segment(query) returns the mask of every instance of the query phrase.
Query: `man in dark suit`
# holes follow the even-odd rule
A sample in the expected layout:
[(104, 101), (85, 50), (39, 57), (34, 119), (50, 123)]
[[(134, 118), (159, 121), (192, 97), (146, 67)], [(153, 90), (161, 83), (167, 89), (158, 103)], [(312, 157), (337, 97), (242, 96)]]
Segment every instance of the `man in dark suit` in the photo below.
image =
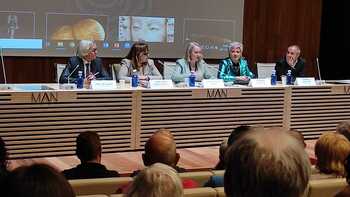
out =
[[(59, 82), (64, 83), (70, 82), (75, 83), (78, 76), (78, 71), (82, 71), (84, 78), (89, 81), (96, 79), (102, 79), (106, 80), (110, 78), (107, 72), (103, 68), (102, 64), (102, 60), (96, 56), (97, 54), (97, 49), (96, 45), (93, 41), (87, 40), (81, 40), (77, 48), (77, 56), (72, 57), (70, 58), (66, 67), (61, 74)], [(69, 76), (69, 81), (67, 80)]]
[(67, 179), (78, 179), (97, 178), (118, 177), (119, 173), (115, 171), (108, 170), (105, 166), (101, 164), (101, 155), (102, 149), (100, 139), (97, 133), (90, 131), (80, 133), (76, 140), (76, 154), (82, 163), (73, 168), (66, 170), (62, 172)]
[(289, 69), (290, 71), (291, 69), (291, 73), (294, 80), (297, 77), (303, 77), (304, 75), (305, 60), (300, 57), (300, 53), (301, 53), (300, 47), (296, 45), (291, 45), (293, 46), (289, 46), (286, 55), (278, 61), (276, 62), (275, 71), (276, 69), (277, 80), (281, 81), (281, 76), (286, 76)]

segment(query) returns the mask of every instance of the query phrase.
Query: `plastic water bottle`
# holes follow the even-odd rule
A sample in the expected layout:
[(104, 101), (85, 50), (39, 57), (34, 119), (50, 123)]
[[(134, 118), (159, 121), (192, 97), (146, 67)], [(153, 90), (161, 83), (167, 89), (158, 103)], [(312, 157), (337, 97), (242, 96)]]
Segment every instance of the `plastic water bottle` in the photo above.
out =
[(271, 85), (276, 85), (277, 81), (276, 70), (272, 70), (271, 79)]
[(82, 73), (82, 71), (78, 71), (78, 77), (76, 81), (77, 87), (77, 88), (82, 89), (84, 85), (83, 71)]
[(138, 87), (139, 82), (138, 73), (137, 75), (137, 70), (135, 70), (137, 69), (133, 70), (132, 79), (132, 84), (131, 82), (132, 87)]
[(189, 87), (195, 87), (196, 78), (195, 71), (191, 71), (191, 73), (189, 77)]
[(288, 85), (292, 85), (292, 77), (291, 70), (288, 70), (287, 72), (286, 81), (287, 86)]

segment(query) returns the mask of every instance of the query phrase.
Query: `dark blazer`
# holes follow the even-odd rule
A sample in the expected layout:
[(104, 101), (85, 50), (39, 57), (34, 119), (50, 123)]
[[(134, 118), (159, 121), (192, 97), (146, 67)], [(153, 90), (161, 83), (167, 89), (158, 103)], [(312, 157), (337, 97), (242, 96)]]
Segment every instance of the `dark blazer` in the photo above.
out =
[(287, 75), (287, 71), (290, 70), (291, 70), (292, 76), (294, 80), (297, 77), (303, 77), (304, 75), (305, 60), (301, 59), (303, 58), (298, 58), (298, 60), (294, 68), (290, 66), (289, 65), (287, 62), (285, 57), (276, 62), (275, 71), (276, 69), (277, 80), (280, 81), (281, 81), (281, 76), (283, 75)]
[[(63, 71), (60, 77), (59, 82), (62, 83), (66, 83), (68, 82), (68, 77), (72, 72), (74, 73), (71, 75), (69, 80), (71, 83), (75, 83), (78, 75), (78, 71), (83, 71), (83, 78), (85, 78), (84, 73), (84, 64), (83, 59), (77, 56), (75, 56), (70, 58), (66, 67)], [(90, 68), (90, 72), (95, 73), (100, 72), (96, 75), (96, 79), (105, 80), (111, 79), (107, 72), (103, 69), (102, 62), (103, 61), (99, 58), (94, 59), (96, 60), (91, 61)], [(76, 67), (78, 65), (80, 66), (76, 69)], [(75, 69), (75, 71), (73, 72), (74, 69)]]
[(118, 172), (117, 171), (107, 170), (105, 166), (101, 164), (97, 163), (82, 163), (73, 168), (62, 171), (63, 175), (68, 179), (80, 179), (99, 178), (118, 177), (120, 176)]

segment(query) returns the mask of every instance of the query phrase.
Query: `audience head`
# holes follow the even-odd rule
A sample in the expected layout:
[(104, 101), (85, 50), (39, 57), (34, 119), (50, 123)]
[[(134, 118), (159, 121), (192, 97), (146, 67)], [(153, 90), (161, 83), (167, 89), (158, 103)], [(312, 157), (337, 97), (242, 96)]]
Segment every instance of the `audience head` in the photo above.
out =
[(334, 174), (338, 176), (345, 176), (344, 162), (350, 152), (350, 142), (346, 138), (346, 137), (340, 134), (333, 132), (328, 132), (321, 135), (317, 141), (315, 147), (315, 153), (317, 160), (316, 166), (320, 171), (321, 173), (330, 174)]
[(5, 193), (4, 197), (49, 197), (76, 197), (71, 186), (61, 173), (57, 171), (53, 168), (47, 165), (43, 164), (33, 164), (35, 165), (19, 167), (10, 173), (5, 182), (5, 187), (4, 191)]
[(176, 151), (176, 146), (173, 135), (172, 135), (170, 131), (166, 129), (161, 129), (157, 131), (148, 139), (148, 140), (145, 145), (145, 153), (142, 155), (144, 163), (147, 167), (155, 163), (161, 163), (174, 167), (176, 166), (178, 161), (180, 157), (178, 153)]
[(288, 47), (286, 55), (286, 60), (289, 65), (293, 65), (294, 67), (294, 65), (297, 61), (300, 55), (301, 51), (299, 46), (297, 45), (292, 45)]
[(76, 139), (76, 154), (81, 161), (82, 163), (89, 162), (95, 162), (100, 163), (102, 148), (99, 136), (96, 132), (91, 131), (88, 131), (80, 133)]
[(306, 145), (303, 134), (297, 130), (293, 129), (292, 129), (288, 132), (290, 132), (290, 134), (294, 137), (302, 144), (305, 149), (306, 147)]
[(135, 42), (132, 46), (127, 56), (125, 57), (130, 60), (131, 60), (133, 68), (138, 70), (139, 68), (148, 63), (149, 47), (146, 43), (142, 42)]
[(245, 125), (241, 125), (237, 127), (233, 129), (233, 130), (228, 138), (228, 146), (232, 145), (236, 140), (237, 140), (244, 134), (252, 128), (251, 126)]
[(225, 154), (228, 147), (227, 141), (229, 140), (225, 139), (224, 139), (220, 145), (219, 150), (219, 162), (216, 164), (215, 169), (218, 170), (224, 170), (225, 168), (224, 161), (225, 163)]
[(85, 59), (86, 61), (90, 62), (95, 59), (96, 59), (97, 51), (97, 47), (95, 43), (93, 41), (89, 40), (81, 40), (77, 48), (77, 55), (81, 58)]
[(7, 171), (8, 160), (8, 156), (7, 149), (5, 143), (1, 137), (0, 138), (0, 175), (2, 170)]
[(200, 45), (196, 42), (189, 42), (187, 46), (185, 56), (186, 61), (191, 62), (198, 62), (203, 59), (202, 49)]
[(142, 170), (135, 178), (132, 184), (127, 193), (127, 197), (165, 197), (163, 196), (172, 197), (183, 197), (183, 188), (182, 183), (175, 170), (169, 166), (164, 164), (156, 163)]
[(350, 121), (342, 121), (344, 122), (340, 122), (337, 126), (336, 131), (341, 134), (344, 135), (350, 142)]
[(252, 127), (246, 134), (242, 136), (230, 146), (226, 154), (226, 169), (224, 177), (224, 184), (225, 192), (228, 197), (241, 196), (239, 197), (262, 196), (275, 196), (294, 197), (302, 195), (307, 187), (311, 171), (309, 160), (305, 151), (298, 141), (293, 137), (284, 128), (272, 128)]
[(233, 42), (232, 44), (231, 42), (228, 48), (228, 52), (229, 56), (233, 62), (237, 63), (237, 61), (238, 63), (241, 57), (242, 57), (243, 49), (243, 44), (239, 42)]

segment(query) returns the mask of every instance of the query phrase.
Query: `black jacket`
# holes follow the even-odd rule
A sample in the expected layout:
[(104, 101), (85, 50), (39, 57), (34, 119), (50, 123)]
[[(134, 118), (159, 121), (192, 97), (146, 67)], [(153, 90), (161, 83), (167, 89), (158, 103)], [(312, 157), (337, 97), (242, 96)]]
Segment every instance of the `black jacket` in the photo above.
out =
[(118, 177), (120, 176), (118, 172), (117, 171), (107, 170), (105, 166), (101, 164), (97, 163), (83, 163), (81, 164), (80, 164), (74, 168), (69, 169), (62, 172), (64, 176), (68, 179), (80, 179), (99, 178)]
[(298, 58), (298, 60), (294, 68), (288, 65), (288, 64), (285, 57), (276, 62), (275, 71), (276, 69), (277, 80), (280, 81), (281, 81), (281, 76), (284, 75), (286, 76), (288, 70), (291, 70), (292, 76), (294, 80), (297, 77), (303, 77), (304, 75), (305, 60), (301, 59), (303, 58)]

